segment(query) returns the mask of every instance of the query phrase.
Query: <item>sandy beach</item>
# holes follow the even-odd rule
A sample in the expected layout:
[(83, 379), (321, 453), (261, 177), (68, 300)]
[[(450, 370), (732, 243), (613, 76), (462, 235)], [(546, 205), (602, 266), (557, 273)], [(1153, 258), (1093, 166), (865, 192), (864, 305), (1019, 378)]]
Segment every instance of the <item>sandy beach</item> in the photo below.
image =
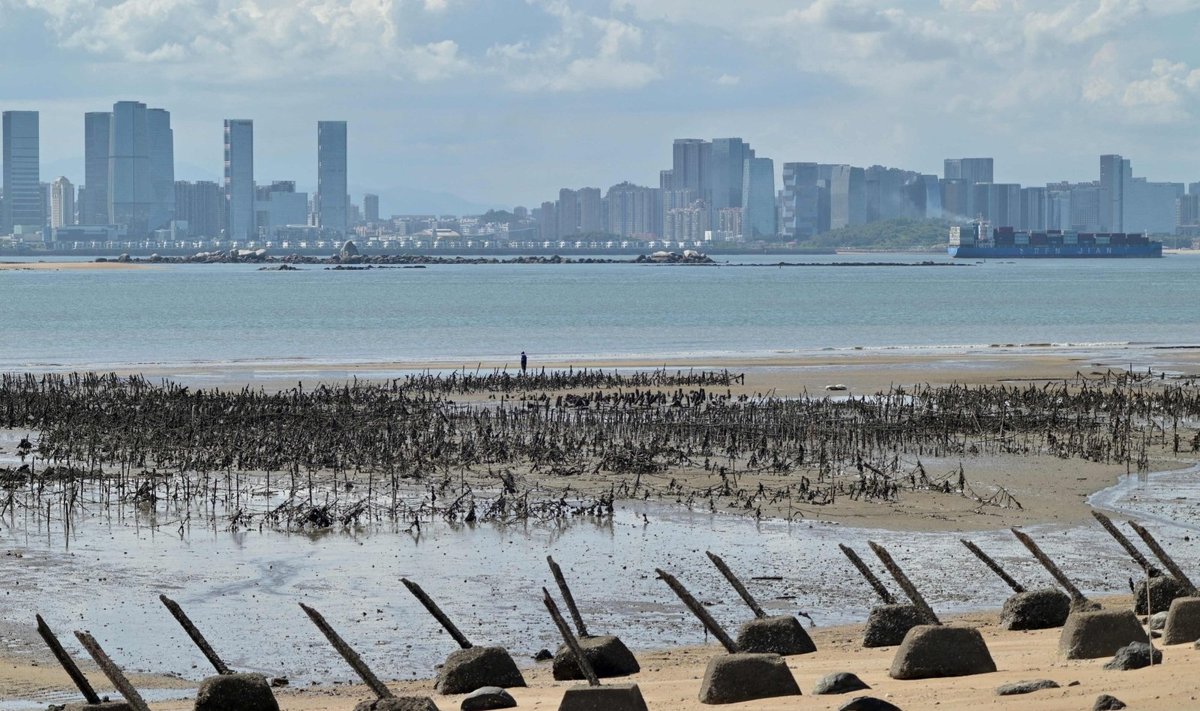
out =
[[(1102, 670), (1104, 660), (1066, 661), (1057, 654), (1058, 630), (1011, 632), (998, 628), (996, 610), (957, 617), (953, 623), (980, 627), (999, 669), (996, 673), (949, 679), (897, 682), (886, 675), (895, 649), (862, 649), (860, 626), (819, 627), (811, 631), (819, 652), (787, 660), (805, 696), (742, 703), (730, 708), (765, 711), (800, 708), (835, 709), (849, 697), (810, 695), (817, 679), (835, 671), (853, 671), (874, 688), (869, 693), (906, 709), (955, 708), (975, 703), (1000, 708), (1060, 710), (1089, 708), (1097, 695), (1108, 692), (1138, 709), (1176, 709), (1196, 706), (1193, 678), (1200, 653), (1189, 644), (1166, 648), (1166, 664), (1130, 673)], [(1003, 487), (1021, 506), (989, 506), (970, 496), (929, 490), (908, 492), (893, 502), (840, 500), (834, 505), (763, 509), (766, 517), (839, 522), (848, 526), (896, 531), (964, 532), (1048, 523), (1079, 524), (1090, 520), (1087, 496), (1115, 483), (1126, 471), (1123, 466), (1046, 456), (921, 458), (921, 464), (933, 479), (953, 476), (961, 465), (970, 491), (985, 497)], [(725, 369), (746, 373), (746, 382), (730, 389), (745, 394), (826, 393), (825, 385), (836, 381), (849, 389), (828, 393), (833, 397), (868, 394), (904, 382), (1035, 385), (1080, 374), (1098, 380), (1107, 369), (1124, 369), (1120, 363), (1089, 355), (1046, 352), (948, 358), (939, 355), (881, 354), (759, 360), (710, 360), (667, 363), (597, 361), (571, 363), (575, 367), (665, 367), (669, 369)], [(675, 711), (704, 708), (696, 696), (708, 658), (721, 651), (717, 646), (671, 648), (667, 639), (660, 650), (638, 653), (644, 671), (634, 677), (652, 710)], [(0, 698), (62, 699), (70, 683), (49, 656), (37, 649), (0, 653)], [(348, 711), (370, 694), (364, 687), (341, 682), (279, 689), (280, 708), (298, 711)], [(200, 373), (217, 382), (270, 388), (309, 374), (311, 366), (269, 367), (269, 378), (261, 379), (262, 366), (227, 368), (145, 371), (146, 376), (187, 380)], [(553, 681), (545, 664), (526, 669), (529, 688), (512, 690), (521, 708), (556, 710), (566, 684)], [(134, 682), (161, 698), (173, 690), (191, 690), (206, 671), (198, 657), (194, 672), (184, 678), (137, 674)], [(1010, 681), (1051, 678), (1063, 687), (1015, 697), (996, 697), (994, 688)], [(1200, 348), (1167, 352), (1173, 373), (1200, 373)], [(356, 365), (345, 372), (368, 375), (389, 368), (416, 370), (462, 367), (451, 363), (396, 364), (380, 363)], [(572, 488), (583, 493), (605, 491), (617, 481), (600, 472), (573, 479)], [(1149, 464), (1152, 470), (1185, 468), (1193, 461), (1158, 449)], [(397, 692), (432, 693), (431, 680), (391, 681)], [(555, 484), (543, 474), (519, 472), (518, 487)], [(192, 708), (189, 700), (153, 702), (154, 711), (179, 711)], [(713, 472), (687, 471), (691, 485), (701, 489)], [(462, 697), (435, 697), (441, 709), (457, 708)], [(334, 667), (330, 679), (349, 680), (349, 670)], [(1129, 606), (1129, 598), (1106, 599), (1107, 606)], [(1135, 370), (1163, 367), (1145, 361), (1132, 364)], [(745, 474), (741, 486), (755, 485), (754, 475)], [(85, 612), (72, 624), (85, 626)], [(391, 679), (387, 669), (380, 668), (380, 677)], [(339, 381), (325, 370), (327, 383)], [(370, 648), (359, 649), (369, 661)], [(668, 473), (647, 476), (665, 480)]]
[[(872, 695), (906, 710), (918, 709), (978, 707), (1048, 711), (1088, 710), (1099, 694), (1110, 694), (1127, 703), (1131, 709), (1166, 710), (1197, 708), (1195, 670), (1200, 663), (1200, 653), (1191, 643), (1164, 647), (1164, 664), (1128, 672), (1102, 669), (1106, 659), (1065, 661), (1057, 652), (1059, 629), (1013, 632), (998, 628), (996, 613), (982, 613), (955, 618), (950, 624), (979, 627), (999, 671), (964, 677), (909, 681), (894, 680), (887, 676), (896, 648), (862, 648), (861, 627), (851, 626), (810, 630), (819, 651), (786, 659), (804, 695), (738, 703), (726, 708), (750, 711), (818, 710), (835, 709), (856, 695)], [(707, 661), (723, 651), (716, 645), (670, 649), (638, 655), (643, 672), (625, 679), (605, 683), (637, 682), (650, 709), (657, 711), (696, 711), (710, 707), (700, 703), (697, 694)], [(276, 693), (283, 711), (349, 711), (358, 702), (372, 697), (363, 685), (340, 684), (321, 688), (283, 688)], [(0, 686), (24, 695), (69, 686), (68, 678), (50, 662), (8, 658), (0, 666)], [(547, 663), (524, 671), (529, 688), (510, 690), (520, 708), (550, 711), (558, 708), (564, 689), (575, 684), (553, 681)], [(819, 678), (842, 670), (856, 673), (872, 690), (842, 695), (815, 696), (810, 693)], [(436, 695), (429, 680), (388, 684), (398, 694), (430, 694), (441, 709), (457, 709), (463, 697)], [(1049, 678), (1062, 687), (1016, 696), (997, 696), (994, 689), (1004, 683)], [(187, 688), (195, 682), (141, 676), (134, 679), (145, 689)], [(192, 708), (190, 700), (157, 702), (150, 706), (157, 711), (184, 711)], [(1129, 606), (1128, 597), (1105, 599), (1105, 607)], [(383, 679), (388, 679), (387, 669), (375, 669)], [(360, 650), (369, 661), (371, 651)], [(205, 670), (197, 669), (197, 679)]]

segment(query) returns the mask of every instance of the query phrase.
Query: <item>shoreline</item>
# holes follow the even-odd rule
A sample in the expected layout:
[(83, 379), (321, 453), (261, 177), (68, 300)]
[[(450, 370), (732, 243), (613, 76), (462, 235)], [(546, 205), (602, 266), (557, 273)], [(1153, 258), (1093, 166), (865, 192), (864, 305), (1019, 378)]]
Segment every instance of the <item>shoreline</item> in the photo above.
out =
[[(836, 396), (871, 394), (894, 386), (959, 384), (966, 385), (1040, 383), (1072, 379), (1081, 374), (1095, 379), (1107, 371), (1166, 372), (1183, 376), (1200, 376), (1200, 344), (1104, 344), (969, 345), (855, 348), (803, 353), (665, 355), (642, 355), (583, 357), (570, 355), (530, 356), (531, 371), (581, 369), (665, 371), (712, 370), (746, 374), (745, 385), (731, 387), (733, 393), (790, 395), (824, 392), (829, 385), (847, 385), (847, 390), (832, 393)], [(275, 359), (185, 363), (63, 364), (48, 363), (0, 368), (7, 372), (44, 373), (96, 372), (170, 379), (210, 387), (233, 388), (275, 385), (292, 388), (298, 378), (309, 384), (331, 384), (352, 380), (384, 381), (410, 374), (507, 371), (515, 376), (519, 371), (519, 355), (508, 358), (494, 357), (403, 360), (374, 359), (346, 362)]]
[[(1017, 632), (1004, 630), (999, 628), (997, 609), (943, 617), (948, 625), (979, 628), (998, 669), (989, 674), (910, 681), (893, 680), (887, 672), (897, 647), (861, 648), (861, 624), (806, 628), (818, 648), (814, 653), (784, 658), (802, 691), (802, 696), (762, 699), (736, 705), (756, 711), (790, 711), (795, 708), (833, 710), (858, 694), (882, 698), (908, 711), (944, 706), (948, 708), (993, 704), (1005, 709), (1064, 711), (1088, 708), (1099, 694), (1112, 694), (1134, 708), (1162, 711), (1189, 707), (1196, 699), (1190, 671), (1200, 664), (1200, 652), (1190, 643), (1164, 647), (1164, 663), (1133, 672), (1104, 671), (1106, 659), (1064, 661), (1056, 652), (1060, 629)], [(697, 699), (701, 676), (710, 658), (724, 652), (716, 643), (699, 646), (675, 646), (636, 654), (643, 671), (630, 677), (604, 680), (603, 684), (637, 683), (650, 708), (656, 711), (697, 711), (708, 708)], [(362, 683), (355, 681), (311, 687), (288, 686), (274, 690), (282, 711), (347, 711), (373, 695)], [(50, 659), (44, 663), (0, 653), (0, 689), (23, 679), (19, 694), (46, 688), (70, 689), (68, 677)], [(522, 669), (529, 687), (509, 689), (520, 708), (550, 711), (556, 708), (564, 690), (580, 683), (553, 681), (548, 662)], [(136, 686), (150, 698), (184, 697), (150, 702), (153, 711), (190, 711), (197, 681), (150, 675), (131, 675)], [(371, 666), (395, 694), (429, 695), (442, 710), (457, 709), (464, 695), (443, 696), (433, 691), (431, 678), (396, 681), (377, 663)], [(826, 696), (812, 695), (813, 686), (822, 676), (843, 671), (855, 673), (872, 688), (866, 691)], [(1017, 696), (997, 697), (994, 690), (1002, 684), (1041, 678), (1054, 679), (1061, 687)], [(12, 696), (4, 708), (24, 711), (45, 708), (44, 693), (33, 696)], [(1099, 598), (1106, 609), (1130, 607), (1131, 599), (1128, 595)], [(331, 664), (339, 678), (350, 679), (352, 674), (339, 658)], [(94, 680), (99, 674), (89, 661), (81, 667)], [(370, 665), (371, 650), (358, 647)], [(29, 700), (29, 705), (18, 705), (17, 699)], [(75, 696), (67, 693), (52, 698)]]

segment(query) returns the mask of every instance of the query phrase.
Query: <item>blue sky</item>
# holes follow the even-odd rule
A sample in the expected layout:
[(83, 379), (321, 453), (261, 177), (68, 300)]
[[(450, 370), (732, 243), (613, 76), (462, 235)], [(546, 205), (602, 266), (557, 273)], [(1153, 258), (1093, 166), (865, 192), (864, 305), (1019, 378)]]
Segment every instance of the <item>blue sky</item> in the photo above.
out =
[(658, 169), (669, 167), (672, 137), (741, 136), (775, 162), (808, 161), (881, 164), (940, 174), (943, 157), (995, 155), (997, 180), (1028, 183), (1096, 178), (1100, 153), (1118, 152), (1133, 160), (1134, 174), (1175, 181), (1200, 181), (1200, 4), (1192, 0), (914, 0), (905, 3), (844, 0), (713, 2), (696, 0), (0, 0), (0, 108), (41, 110), (43, 171), (82, 180), (82, 112), (107, 109), (116, 100), (137, 99), (172, 111), (178, 178), (217, 179), (221, 170), (221, 119), (254, 118), (257, 180), (294, 179), (306, 187), (315, 182), (316, 120), (343, 119), (350, 121), (350, 184), (386, 195), (400, 186), (454, 194), (481, 204), (534, 206), (564, 186), (608, 186), (626, 179), (656, 186)]

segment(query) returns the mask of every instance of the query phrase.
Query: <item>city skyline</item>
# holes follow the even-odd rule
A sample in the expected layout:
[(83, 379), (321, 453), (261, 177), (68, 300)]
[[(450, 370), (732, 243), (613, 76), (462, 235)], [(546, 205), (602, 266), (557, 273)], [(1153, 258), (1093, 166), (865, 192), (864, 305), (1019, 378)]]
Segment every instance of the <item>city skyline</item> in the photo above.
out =
[[(128, 96), (173, 111), (178, 179), (221, 181), (222, 120), (242, 115), (260, 126), (254, 165), (262, 178), (301, 178), (301, 187), (315, 191), (308, 127), (335, 106), (352, 107), (351, 192), (381, 193), (384, 213), (393, 212), (386, 197), (397, 185), (449, 193), (489, 206), (531, 205), (564, 184), (652, 184), (663, 162), (659, 147), (678, 136), (744, 136), (774, 162), (777, 183), (784, 160), (894, 165), (936, 175), (946, 155), (1001, 156), (996, 180), (1033, 185), (1049, 179), (1084, 180), (1093, 176), (1095, 154), (1135, 155), (1143, 173), (1159, 180), (1193, 181), (1200, 140), (1193, 129), (1200, 106), (1200, 59), (1190, 40), (1200, 29), (1198, 10), (1184, 2), (1039, 3), (1035, 8), (997, 0), (948, 0), (904, 4), (764, 1), (745, 8), (670, 0), (506, 5), (502, 8), (461, 0), (414, 3), (261, 3), (257, 17), (238, 12), (241, 2), (180, 2), (157, 14), (142, 0), (125, 0), (85, 12), (20, 0), (2, 0), (5, 20), (0, 29), (4, 110), (41, 110), (43, 136), (77, 136), (79, 115)], [(83, 183), (83, 147), (77, 139), (43, 145), (43, 174)]]

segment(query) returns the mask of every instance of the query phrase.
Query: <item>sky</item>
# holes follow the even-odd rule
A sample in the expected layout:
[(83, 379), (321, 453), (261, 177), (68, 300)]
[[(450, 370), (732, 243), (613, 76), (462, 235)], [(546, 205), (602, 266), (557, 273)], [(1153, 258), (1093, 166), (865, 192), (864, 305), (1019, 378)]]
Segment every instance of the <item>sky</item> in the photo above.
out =
[(415, 196), (487, 206), (538, 205), (564, 187), (609, 186), (624, 180), (657, 187), (659, 170), (670, 167), (673, 138), (741, 136), (780, 170), (789, 161), (886, 165), (940, 175), (945, 157), (994, 156), (997, 183), (1097, 179), (1101, 152), (1130, 157), (1135, 175), (1180, 182), (1200, 182), (1200, 2), (1189, 0), (744, 0), (0, 0), (0, 108), (41, 111), (43, 180), (63, 174), (79, 183), (83, 175), (83, 112), (108, 109), (116, 100), (137, 100), (172, 111), (178, 179), (220, 179), (223, 118), (249, 118), (255, 121), (256, 180), (292, 179), (309, 190), (315, 184), (317, 120), (349, 121), (349, 182), (353, 192), (382, 192), (381, 211), (389, 215)]

